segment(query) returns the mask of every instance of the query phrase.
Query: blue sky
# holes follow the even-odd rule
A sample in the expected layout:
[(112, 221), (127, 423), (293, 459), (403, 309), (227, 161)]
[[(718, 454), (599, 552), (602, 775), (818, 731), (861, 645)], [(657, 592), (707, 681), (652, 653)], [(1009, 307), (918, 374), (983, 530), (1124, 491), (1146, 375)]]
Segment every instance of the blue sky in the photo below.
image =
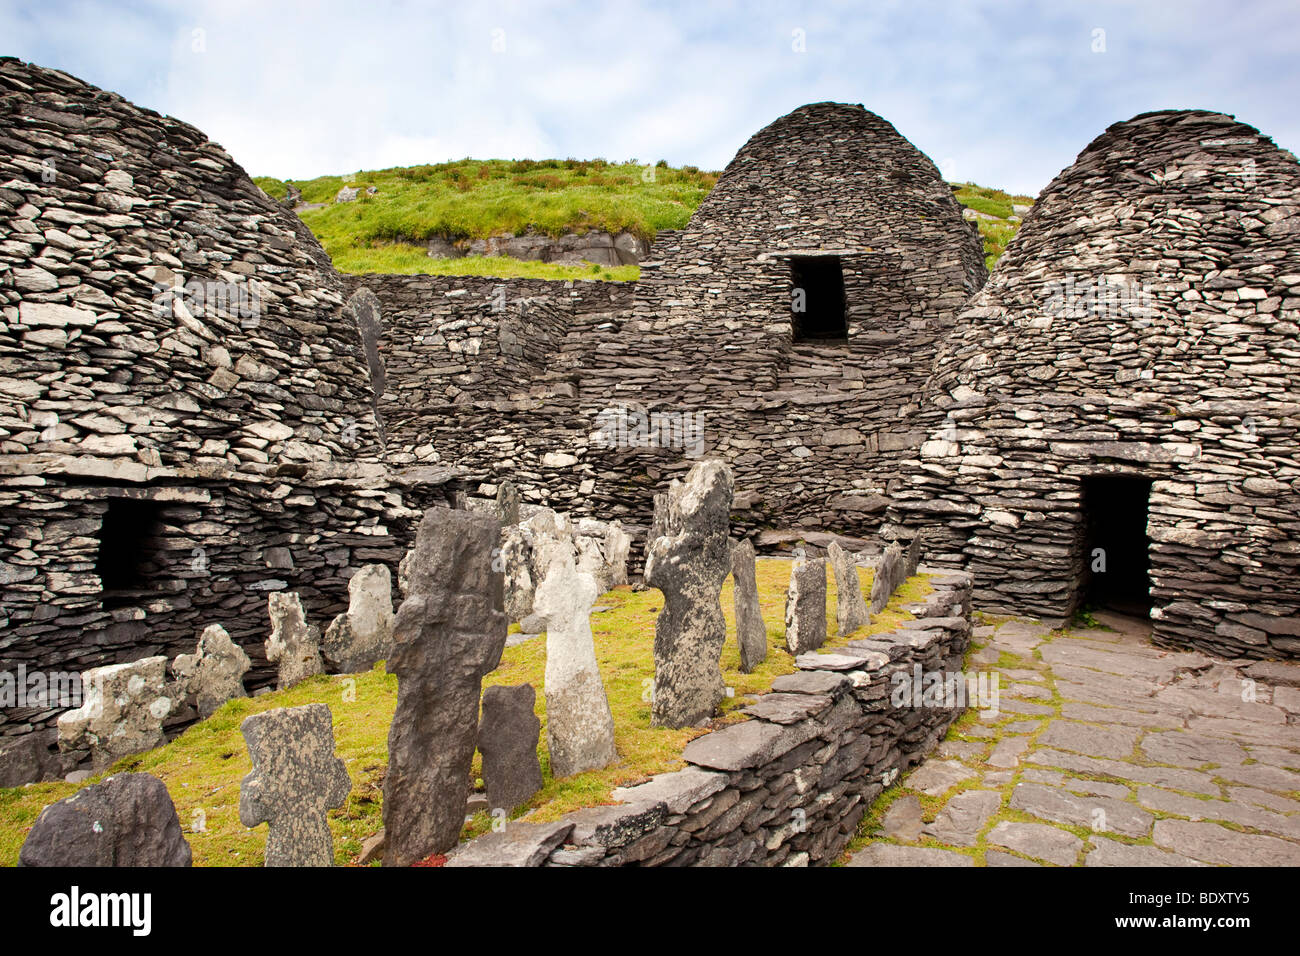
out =
[(1035, 194), (1109, 124), (1151, 109), (1194, 106), (1231, 112), (1294, 151), (1300, 148), (1300, 4), (1293, 0), (1166, 0), (1003, 2), (900, 0), (782, 3), (539, 0), (438, 2), (226, 0), (204, 2), (47, 0), (0, 0), (0, 53), (55, 67), (199, 127), (253, 173), (296, 178), (466, 157), (655, 159), (719, 170), (756, 130), (803, 103), (825, 100), (860, 103), (887, 119), (939, 164), (946, 177)]

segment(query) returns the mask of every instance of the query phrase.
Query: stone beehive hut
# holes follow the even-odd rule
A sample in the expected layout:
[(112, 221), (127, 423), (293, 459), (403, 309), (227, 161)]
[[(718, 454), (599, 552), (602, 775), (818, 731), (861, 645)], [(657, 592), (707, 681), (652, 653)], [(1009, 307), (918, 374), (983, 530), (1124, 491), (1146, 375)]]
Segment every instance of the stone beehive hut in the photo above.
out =
[(1047, 187), (985, 288), (962, 316), (962, 327), (942, 349), (926, 399), (927, 436), (892, 516), (900, 537), (926, 527), (929, 558), (974, 571), (977, 604), (989, 610), (1062, 617), (1085, 605), (1107, 605), (1151, 612), (1157, 641), (1246, 656), (1300, 655), (1300, 273), (1300, 166), (1258, 131), (1217, 112), (1171, 111), (1146, 114), (1109, 128)]
[(623, 284), (532, 282), (433, 277), (357, 277), (379, 296), (385, 316), (387, 387), (380, 406), (393, 452), (413, 461), (455, 463), (483, 483), (508, 473), (529, 500), (643, 527), (649, 523), (653, 495), (701, 455), (726, 458), (736, 475), (741, 529), (771, 528), (775, 538), (797, 538), (799, 527), (866, 533), (880, 525), (901, 461), (913, 453), (922, 436), (912, 419), (937, 346), (963, 304), (985, 279), (981, 242), (933, 164), (888, 123), (859, 106), (825, 103), (802, 107), (757, 133), (739, 153), (683, 232), (662, 234), (631, 295)]
[(735, 470), (739, 500), (751, 510), (741, 520), (778, 529), (825, 526), (863, 534), (877, 527), (896, 479), (896, 467), (921, 438), (911, 420), (936, 347), (962, 306), (986, 279), (981, 241), (932, 162), (885, 121), (860, 106), (822, 102), (799, 108), (760, 131), (741, 149), (683, 231), (656, 240), (656, 262), (644, 263), (632, 314), (603, 342), (582, 389), (589, 412), (633, 397), (650, 411), (699, 413), (708, 454), (726, 458)]
[[(0, 670), (70, 671), (192, 648), (205, 624), (222, 623), (261, 665), (268, 590), (294, 589), (317, 614), (339, 611), (346, 603), (346, 569), (373, 559), (397, 562), (410, 514), (384, 468), (364, 344), (328, 257), (296, 218), (268, 200), (223, 150), (191, 126), (146, 110), (58, 72), (2, 58), (0, 65), (0, 594)], [(48, 726), (57, 708), (33, 706), (0, 711), (0, 736)]]

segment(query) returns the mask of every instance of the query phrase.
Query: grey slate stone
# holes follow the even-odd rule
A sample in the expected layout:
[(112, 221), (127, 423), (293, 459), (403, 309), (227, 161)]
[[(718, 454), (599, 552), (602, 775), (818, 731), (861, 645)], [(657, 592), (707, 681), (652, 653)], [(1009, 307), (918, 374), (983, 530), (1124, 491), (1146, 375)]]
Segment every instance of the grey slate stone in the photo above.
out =
[(482, 756), (482, 771), (489, 807), (509, 811), (526, 802), (543, 787), (544, 782), (538, 754), (538, 747), (541, 722), (535, 713), (536, 692), (530, 683), (514, 686), (490, 686), (483, 691), (482, 712), (477, 735), (477, 746)]

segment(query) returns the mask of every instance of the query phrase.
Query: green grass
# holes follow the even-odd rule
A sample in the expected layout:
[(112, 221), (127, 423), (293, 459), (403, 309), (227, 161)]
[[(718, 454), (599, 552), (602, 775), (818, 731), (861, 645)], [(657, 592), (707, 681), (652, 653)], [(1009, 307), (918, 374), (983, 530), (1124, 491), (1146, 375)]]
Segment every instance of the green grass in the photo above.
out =
[[(688, 166), (673, 168), (662, 161), (651, 167), (634, 162), (612, 163), (602, 160), (468, 160), (294, 181), (262, 176), (253, 181), (274, 199), (284, 198), (290, 182), (301, 191), (304, 203), (326, 205), (300, 214), (342, 273), (369, 272), (630, 281), (640, 274), (635, 265), (596, 270), (490, 257), (429, 259), (422, 244), (432, 237), (479, 239), (534, 231), (553, 236), (599, 229), (615, 233), (626, 230), (650, 241), (659, 229), (682, 229), (720, 175)], [(1033, 199), (967, 183), (954, 186), (956, 198), (964, 205), (1006, 221), (1013, 203), (1032, 203)], [(1016, 222), (978, 221), (985, 244), (986, 264), (991, 268), (1016, 230)], [(355, 202), (335, 205), (334, 197), (344, 185), (360, 190)], [(364, 191), (373, 185), (379, 191), (372, 196)]]
[(984, 214), (997, 217), (999, 221), (983, 219), (975, 220), (984, 244), (986, 268), (991, 271), (1021, 224), (1017, 221), (1009, 221), (1014, 214), (1013, 205), (1033, 205), (1034, 199), (1028, 196), (1008, 194), (1004, 191), (980, 186), (972, 183), (954, 184), (954, 197), (965, 207)]
[[(273, 708), (324, 702), (331, 707), (337, 754), (347, 765), (353, 786), (344, 807), (329, 814), (338, 864), (354, 860), (364, 839), (382, 827), (382, 778), (387, 759), (387, 736), (396, 702), (397, 680), (379, 667), (362, 675), (314, 677), (284, 691), (229, 702), (207, 720), (194, 725), (169, 745), (118, 762), (112, 770), (150, 772), (167, 784), (198, 865), (261, 866), (267, 827), (244, 828), (238, 818), (239, 783), (251, 767), (239, 727), (245, 716)], [(537, 713), (543, 724), (538, 750), (545, 781), (544, 789), (521, 811), (532, 821), (546, 821), (573, 809), (610, 802), (610, 790), (683, 766), (681, 751), (689, 740), (707, 731), (698, 727), (673, 730), (651, 727), (647, 687), (653, 676), (654, 624), (663, 599), (660, 591), (619, 588), (601, 597), (597, 603), (610, 609), (591, 616), (598, 662), (614, 718), (618, 761), (609, 767), (558, 779), (551, 777), (545, 736), (544, 637), (505, 649), (500, 666), (485, 681), (485, 685), (531, 683), (538, 690)], [(729, 634), (721, 659), (724, 679), (735, 695), (725, 700), (714, 727), (745, 718), (737, 711), (781, 675), (794, 672), (792, 657), (784, 650), (783, 610), (790, 563), (766, 558), (757, 562), (760, 602), (768, 628), (769, 656), (752, 674), (741, 674), (734, 629), (731, 580), (723, 586), (722, 601)], [(45, 805), (73, 794), (81, 785), (53, 783), (0, 791), (0, 865), (14, 865), (27, 831)], [(911, 616), (899, 608), (931, 592), (923, 575), (906, 581), (883, 612), (852, 636), (861, 637), (893, 628)], [(850, 637), (835, 634), (835, 584), (828, 581), (829, 648), (844, 644)], [(491, 821), (480, 813), (466, 827), (465, 836), (484, 831)], [(872, 573), (859, 569), (864, 592), (869, 593)], [(470, 775), (475, 779), (482, 775), (477, 754)]]

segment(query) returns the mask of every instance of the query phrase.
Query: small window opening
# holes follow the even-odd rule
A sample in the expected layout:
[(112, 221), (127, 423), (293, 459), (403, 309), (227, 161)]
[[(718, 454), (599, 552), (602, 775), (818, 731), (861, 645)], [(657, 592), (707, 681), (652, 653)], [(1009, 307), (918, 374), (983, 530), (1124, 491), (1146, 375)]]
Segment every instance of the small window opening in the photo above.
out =
[(162, 526), (159, 502), (145, 500), (110, 498), (103, 517), (95, 571), (101, 579), (103, 606), (110, 609), (136, 604), (154, 594), (151, 585), (160, 569), (158, 557)]
[(845, 290), (841, 261), (839, 256), (799, 257), (791, 260), (792, 291), (791, 305), (793, 337), (795, 341), (845, 341), (848, 337)]

